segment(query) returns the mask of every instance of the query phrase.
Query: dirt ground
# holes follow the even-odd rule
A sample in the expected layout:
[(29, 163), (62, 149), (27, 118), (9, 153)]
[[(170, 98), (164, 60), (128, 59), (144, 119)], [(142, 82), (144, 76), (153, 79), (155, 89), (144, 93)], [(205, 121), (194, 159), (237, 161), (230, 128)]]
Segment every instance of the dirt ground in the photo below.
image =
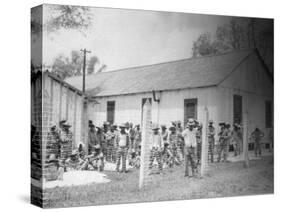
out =
[(201, 178), (189, 178), (183, 177), (184, 173), (184, 167), (180, 166), (164, 170), (164, 173), (160, 175), (158, 174), (153, 175), (151, 185), (147, 188), (143, 190), (138, 190), (139, 174), (139, 170), (133, 169), (128, 173), (104, 172), (112, 182), (109, 183), (84, 185), (72, 187), (58, 187), (46, 190), (46, 196), (48, 200), (47, 207), (64, 207), (88, 205), (98, 205), (154, 201), (158, 201), (202, 198), (225, 197), (245, 195), (270, 194), (274, 192), (273, 177), (273, 156), (267, 156), (259, 160), (254, 160), (250, 161), (250, 168), (246, 169), (243, 166), (243, 162), (223, 163), (217, 163), (211, 164), (205, 177)]

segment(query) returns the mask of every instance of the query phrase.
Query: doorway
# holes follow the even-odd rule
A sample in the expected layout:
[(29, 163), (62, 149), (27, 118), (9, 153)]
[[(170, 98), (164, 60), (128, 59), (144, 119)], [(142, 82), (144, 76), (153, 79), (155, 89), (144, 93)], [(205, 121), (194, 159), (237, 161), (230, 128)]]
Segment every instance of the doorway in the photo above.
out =
[(189, 118), (192, 118), (197, 119), (197, 106), (198, 102), (197, 98), (194, 98), (190, 99), (184, 99), (184, 126), (187, 127), (185, 126)]

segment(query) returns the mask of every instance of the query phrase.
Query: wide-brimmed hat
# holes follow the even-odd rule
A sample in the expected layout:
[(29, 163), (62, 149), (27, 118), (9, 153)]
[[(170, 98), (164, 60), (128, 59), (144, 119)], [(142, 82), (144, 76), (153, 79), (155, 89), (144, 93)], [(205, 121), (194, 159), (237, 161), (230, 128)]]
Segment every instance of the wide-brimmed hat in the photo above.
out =
[(112, 126), (113, 127), (118, 127), (118, 124), (117, 123), (113, 123)]
[(187, 124), (188, 126), (192, 126), (195, 125), (195, 120), (193, 118), (189, 118)]
[(63, 125), (62, 123), (63, 127), (71, 127), (71, 124), (70, 123), (66, 121), (65, 123), (64, 121)]
[(50, 154), (48, 160), (49, 161), (56, 161), (57, 159), (55, 154)]
[(76, 150), (72, 150), (71, 155), (72, 156), (74, 156), (78, 154), (78, 151)]
[(200, 128), (204, 127), (202, 126), (204, 125), (200, 122), (198, 122), (197, 126)]
[(101, 148), (100, 144), (97, 144), (93, 147), (96, 149), (100, 149)]
[(166, 125), (161, 125), (162, 130), (163, 129), (167, 129)]
[(65, 123), (66, 122), (68, 121), (66, 120), (63, 120), (59, 121), (60, 126), (61, 125)]
[(51, 122), (50, 125), (51, 130), (52, 129), (56, 127), (56, 123), (55, 122)]
[(109, 126), (110, 124), (110, 123), (106, 121), (104, 122), (103, 123), (104, 126)]
[(225, 123), (225, 127), (228, 128), (230, 128), (231, 125), (229, 123)]
[(227, 124), (225, 122), (221, 122), (220, 121), (219, 126), (225, 126)]
[(151, 130), (158, 130), (159, 129), (159, 125), (157, 123), (153, 123), (151, 128), (153, 129)]
[(124, 127), (128, 127), (126, 128), (130, 127), (129, 121), (128, 123), (127, 121), (124, 125), (126, 126)]
[(119, 128), (126, 128), (126, 124), (123, 123), (119, 125)]
[(176, 127), (174, 126), (170, 126), (169, 129), (170, 131), (175, 130), (176, 130)]
[(209, 124), (213, 124), (214, 123), (212, 119), (208, 121)]

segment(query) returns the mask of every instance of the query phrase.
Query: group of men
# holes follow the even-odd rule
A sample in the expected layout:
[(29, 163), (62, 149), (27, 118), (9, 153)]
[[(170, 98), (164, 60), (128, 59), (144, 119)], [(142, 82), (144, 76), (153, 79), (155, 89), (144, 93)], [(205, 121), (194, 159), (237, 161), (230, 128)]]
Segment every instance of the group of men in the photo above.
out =
[[(59, 167), (64, 171), (73, 170), (103, 170), (105, 162), (116, 163), (116, 172), (127, 172), (126, 166), (127, 162), (133, 167), (140, 168), (141, 141), (141, 134), (140, 125), (135, 125), (128, 123), (118, 125), (106, 122), (101, 126), (97, 126), (90, 120), (88, 125), (89, 129), (88, 134), (88, 156), (86, 153), (84, 145), (80, 143), (78, 149), (73, 149), (73, 135), (70, 129), (71, 125), (65, 120), (59, 122), (59, 126), (52, 124), (50, 132), (48, 135), (47, 154), (47, 162), (56, 159), (59, 161)], [(180, 121), (174, 121), (168, 130), (165, 125), (151, 124), (151, 133), (149, 167), (151, 170), (155, 160), (158, 166), (158, 172), (162, 173), (163, 167), (171, 167), (175, 165), (180, 165), (185, 161), (185, 176), (196, 176), (198, 172), (197, 168), (201, 161), (202, 139), (202, 124), (195, 120), (190, 118), (186, 124), (186, 129), (183, 128)], [(242, 151), (242, 127), (238, 124), (234, 124), (232, 131), (229, 123), (219, 123), (220, 129), (218, 136), (218, 142), (215, 142), (216, 131), (212, 120), (209, 120), (207, 129), (208, 145), (208, 159), (212, 164), (217, 154), (217, 162), (227, 162), (229, 146), (232, 142), (234, 149), (234, 154), (239, 155)], [(255, 146), (255, 154), (261, 154), (260, 147), (260, 140), (264, 134), (257, 128), (251, 135), (257, 144)], [(191, 175), (190, 174), (189, 169), (191, 169)]]

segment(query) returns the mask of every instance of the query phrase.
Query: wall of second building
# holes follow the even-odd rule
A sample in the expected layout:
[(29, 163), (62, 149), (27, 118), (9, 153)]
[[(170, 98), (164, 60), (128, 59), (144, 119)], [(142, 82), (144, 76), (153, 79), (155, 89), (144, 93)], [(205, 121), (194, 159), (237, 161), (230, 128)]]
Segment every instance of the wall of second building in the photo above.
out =
[(233, 124), (233, 95), (238, 95), (242, 96), (242, 103), (243, 113), (248, 112), (248, 131), (251, 132), (257, 127), (259, 127), (266, 134), (263, 140), (267, 143), (268, 139), (269, 133), (272, 128), (266, 126), (266, 117), (265, 113), (266, 109), (265, 102), (269, 101), (273, 104), (273, 83), (258, 57), (257, 54), (254, 53), (246, 60), (226, 79), (218, 86), (218, 90), (221, 104), (218, 105), (218, 109), (220, 114), (221, 121), (227, 121)]
[[(197, 117), (200, 122), (204, 122), (204, 116), (205, 106), (207, 106), (209, 113), (209, 117), (215, 121), (215, 125), (218, 125), (219, 115), (217, 109), (217, 104), (219, 100), (217, 89), (217, 87), (208, 87), (202, 88), (187, 89), (172, 91), (162, 91), (160, 95), (160, 102), (159, 104), (153, 100), (152, 92), (150, 93), (145, 93), (128, 95), (105, 97), (96, 97), (96, 100), (100, 103), (92, 107), (89, 113), (89, 117), (95, 124), (100, 125), (106, 120), (107, 116), (107, 101), (115, 101), (115, 114), (114, 121), (119, 124), (126, 122), (131, 122), (135, 124), (141, 124), (141, 114), (142, 98), (152, 98), (152, 121), (161, 124), (171, 125), (171, 121), (180, 120), (182, 123), (184, 120), (184, 100), (187, 99), (197, 98), (198, 103), (197, 108)], [(156, 92), (156, 97), (160, 94)]]
[[(52, 108), (51, 113), (52, 115), (51, 120), (58, 126), (60, 120), (66, 120), (73, 126), (70, 128), (74, 135), (74, 140), (73, 147), (76, 147), (82, 140), (82, 115), (83, 99), (81, 95), (76, 91), (67, 87), (67, 84), (65, 84), (61, 81), (56, 80), (48, 75), (48, 73), (44, 73), (42, 77), (43, 81), (42, 85), (38, 86), (37, 80), (36, 82), (32, 84), (31, 95), (31, 110), (32, 108), (31, 122), (34, 123), (35, 121), (35, 117), (33, 108), (36, 101), (36, 96), (40, 95), (42, 88), (46, 97), (47, 96), (51, 104)], [(90, 103), (89, 108), (93, 107)], [(44, 101), (46, 100), (44, 96)]]

